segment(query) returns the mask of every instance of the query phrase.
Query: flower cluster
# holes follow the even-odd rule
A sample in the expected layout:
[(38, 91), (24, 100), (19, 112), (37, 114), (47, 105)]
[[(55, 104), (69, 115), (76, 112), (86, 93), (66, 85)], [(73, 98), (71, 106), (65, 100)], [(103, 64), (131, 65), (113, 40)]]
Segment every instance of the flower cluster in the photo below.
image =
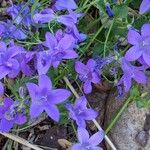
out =
[[(78, 50), (79, 45), (86, 40), (87, 36), (78, 30), (78, 23), (80, 18), (85, 14), (75, 11), (78, 7), (74, 0), (53, 0), (50, 7), (45, 8), (41, 10), (42, 6), (36, 1), (37, 9), (33, 10), (32, 6), (35, 0), (31, 0), (26, 3), (22, 2), (19, 4), (13, 4), (5, 10), (10, 19), (4, 21), (0, 21), (0, 95), (4, 96), (0, 106), (0, 132), (9, 132), (14, 125), (21, 125), (27, 122), (27, 119), (39, 117), (42, 113), (46, 113), (54, 121), (59, 122), (60, 118), (60, 114), (58, 105), (64, 103), (69, 114), (69, 118), (76, 122), (79, 142), (71, 147), (72, 150), (88, 149), (93, 150), (101, 150), (103, 149), (97, 146), (104, 138), (104, 132), (100, 131), (89, 137), (89, 134), (86, 129), (86, 122), (95, 119), (99, 115), (96, 111), (87, 107), (88, 102), (85, 96), (80, 97), (72, 104), (67, 101), (67, 105), (65, 102), (71, 95), (71, 91), (61, 88), (54, 88), (53, 81), (48, 75), (54, 70), (58, 70), (66, 64), (68, 60), (72, 60), (74, 64), (74, 68), (80, 81), (83, 83), (83, 90), (86, 95), (92, 92), (92, 85), (100, 83), (103, 78), (103, 70), (107, 65), (114, 64), (115, 67), (110, 67), (109, 72), (112, 76), (116, 76), (118, 68), (120, 67), (122, 71), (119, 80), (115, 78), (115, 83), (119, 90), (120, 95), (123, 93), (122, 84), (124, 85), (124, 91), (128, 92), (132, 85), (132, 79), (141, 84), (147, 84), (147, 78), (144, 71), (150, 67), (150, 24), (144, 24), (140, 31), (133, 28), (129, 28), (127, 39), (131, 46), (127, 51), (124, 56), (118, 55), (119, 47), (120, 42), (117, 42), (114, 48), (114, 54), (109, 54), (107, 57), (103, 58), (99, 56), (89, 59), (86, 64), (84, 64), (85, 60), (80, 61), (80, 53)], [(18, 93), (12, 99), (6, 94), (7, 98), (3, 95), (7, 92), (8, 87), (5, 83), (11, 79), (15, 79), (18, 78), (25, 78), (29, 79), (25, 84), (18, 87)], [(150, 12), (150, 0), (143, 0), (140, 7), (139, 13), (142, 14)], [(115, 16), (115, 13), (112, 9), (110, 3), (105, 3), (107, 16), (108, 15), (109, 19)], [(35, 39), (37, 43), (33, 42), (34, 47), (30, 46), (29, 41)], [(32, 81), (33, 78), (38, 79), (38, 83)], [(28, 46), (22, 46), (21, 43), (25, 43), (29, 44)], [(38, 34), (43, 34), (41, 39)], [(53, 23), (55, 26), (53, 29)], [(25, 93), (24, 89), (27, 90)]]

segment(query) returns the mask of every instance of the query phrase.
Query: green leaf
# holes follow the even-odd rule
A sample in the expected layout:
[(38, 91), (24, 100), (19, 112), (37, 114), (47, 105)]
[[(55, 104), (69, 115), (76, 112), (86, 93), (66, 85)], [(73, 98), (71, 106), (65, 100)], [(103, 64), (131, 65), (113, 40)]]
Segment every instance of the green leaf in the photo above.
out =
[(114, 5), (113, 8), (115, 16), (115, 17), (119, 18), (117, 17), (122, 18), (126, 18), (128, 15), (128, 9), (127, 5), (123, 4), (119, 4), (121, 5)]

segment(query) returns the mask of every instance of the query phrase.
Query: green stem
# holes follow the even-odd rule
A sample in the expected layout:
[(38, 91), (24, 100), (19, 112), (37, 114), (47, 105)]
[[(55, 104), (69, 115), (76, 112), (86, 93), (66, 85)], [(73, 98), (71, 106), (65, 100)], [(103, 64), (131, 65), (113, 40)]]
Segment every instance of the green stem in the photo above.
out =
[(114, 126), (123, 113), (125, 109), (126, 109), (128, 105), (132, 100), (131, 98), (128, 98), (125, 102), (124, 104), (118, 113), (115, 117), (107, 128), (105, 132), (107, 135), (110, 131)]
[(99, 29), (92, 39), (88, 45), (87, 44), (86, 50), (90, 47), (93, 42), (102, 30), (104, 27), (104, 26), (108, 21), (107, 19)]
[(114, 22), (114, 18), (113, 20), (107, 34), (106, 39), (104, 45), (104, 51), (103, 55), (105, 58), (106, 54), (106, 49), (109, 36), (112, 29)]

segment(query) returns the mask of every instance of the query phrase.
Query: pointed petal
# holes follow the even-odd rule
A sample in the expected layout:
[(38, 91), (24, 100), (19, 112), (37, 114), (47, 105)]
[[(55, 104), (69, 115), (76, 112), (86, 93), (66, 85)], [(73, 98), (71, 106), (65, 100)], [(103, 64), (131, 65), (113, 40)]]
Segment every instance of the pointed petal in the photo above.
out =
[(85, 65), (79, 61), (78, 60), (75, 64), (75, 68), (76, 72), (80, 74), (84, 74), (85, 73), (84, 69), (85, 70), (86, 67), (87, 69), (86, 65)]
[(133, 45), (137, 45), (138, 43), (138, 39), (140, 38), (140, 34), (136, 31), (132, 29), (130, 29), (128, 33), (128, 42)]
[(37, 105), (32, 102), (31, 106), (30, 107), (30, 114), (31, 118), (35, 118), (39, 116), (44, 110), (42, 106), (38, 105)]
[(82, 96), (78, 98), (75, 102), (74, 106), (75, 108), (82, 107), (80, 108), (85, 108), (87, 104), (87, 100), (85, 96)]
[(150, 66), (150, 49), (149, 51), (145, 51), (143, 54), (143, 58), (147, 65)]
[(87, 81), (84, 83), (83, 90), (84, 88), (84, 93), (87, 94), (91, 93), (92, 92), (92, 88), (91, 81)]
[(145, 84), (147, 83), (147, 78), (143, 72), (141, 71), (137, 70), (133, 73), (135, 74), (134, 78), (138, 83)]
[(81, 150), (82, 149), (82, 145), (80, 144), (74, 144), (71, 148), (71, 150)]
[(137, 46), (133, 46), (126, 52), (125, 56), (126, 60), (130, 61), (134, 61), (138, 59), (142, 54), (142, 50), (141, 52)]
[(104, 134), (105, 136), (104, 131), (100, 130), (102, 131), (100, 131), (96, 133), (90, 137), (89, 142), (91, 145), (96, 146), (101, 143), (104, 138)]
[(66, 100), (67, 100), (67, 97), (68, 99), (71, 94), (71, 92), (67, 90), (63, 89), (55, 89), (57, 90), (52, 90), (48, 96), (48, 99), (51, 104), (58, 104)]
[(95, 84), (100, 82), (100, 79), (97, 73), (95, 72), (93, 72), (92, 75), (92, 82), (95, 83)]
[(78, 54), (73, 50), (66, 50), (65, 53), (66, 53), (64, 57), (62, 58), (67, 59), (73, 59), (78, 57)]
[(36, 84), (32, 83), (27, 83), (26, 85), (31, 98), (34, 99), (35, 99), (36, 95), (36, 93), (38, 90), (38, 86)]
[(92, 109), (86, 109), (83, 113), (84, 119), (86, 120), (90, 120), (95, 119), (98, 115), (98, 113)]
[(45, 75), (41, 75), (39, 78), (39, 83), (38, 83), (40, 88), (42, 89), (46, 88), (45, 89), (51, 90), (52, 88), (52, 83), (49, 77)]
[(92, 71), (95, 69), (96, 63), (93, 59), (89, 59), (87, 63), (87, 67)]
[(7, 48), (5, 43), (1, 41), (0, 44), (0, 52), (5, 52)]
[(125, 88), (125, 92), (128, 92), (130, 90), (131, 86), (131, 80), (132, 80), (130, 76), (126, 75), (124, 75), (123, 80), (123, 81)]
[(15, 123), (21, 125), (25, 123), (26, 123), (27, 119), (25, 115), (21, 114), (18, 114), (15, 120)]
[(78, 139), (80, 143), (84, 143), (88, 142), (89, 138), (89, 134), (87, 130), (84, 128), (78, 128), (77, 132), (78, 134)]
[(142, 26), (141, 33), (144, 37), (145, 36), (150, 36), (150, 24), (145, 24)]
[(10, 71), (10, 70), (3, 66), (0, 66), (0, 79), (3, 79)]
[(60, 114), (58, 109), (57, 106), (53, 105), (47, 105), (45, 108), (45, 110), (49, 117), (53, 119), (54, 121), (58, 122), (60, 117)]
[(150, 0), (143, 0), (140, 6), (140, 9), (139, 13), (142, 14), (146, 13), (146, 12), (150, 11)]
[(14, 121), (9, 121), (4, 118), (0, 121), (0, 131), (3, 132), (9, 132), (10, 130), (13, 126), (14, 125)]

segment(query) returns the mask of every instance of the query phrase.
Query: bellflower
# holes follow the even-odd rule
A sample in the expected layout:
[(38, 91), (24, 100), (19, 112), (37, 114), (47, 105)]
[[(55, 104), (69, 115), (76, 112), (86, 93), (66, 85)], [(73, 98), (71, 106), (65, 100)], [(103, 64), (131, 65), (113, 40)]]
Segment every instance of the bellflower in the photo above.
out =
[(73, 104), (67, 104), (66, 107), (69, 111), (70, 112), (69, 115), (71, 119), (75, 120), (79, 128), (80, 127), (84, 127), (85, 129), (86, 125), (86, 122), (84, 121), (89, 120), (91, 120), (96, 118), (98, 114), (97, 112), (92, 109), (88, 108), (87, 107), (87, 101), (85, 97), (83, 96), (81, 97), (75, 101), (75, 104), (71, 105)]
[(4, 87), (1, 81), (0, 84), (0, 95), (3, 95), (4, 93)]
[(33, 22), (31, 18), (30, 8), (27, 6), (25, 7), (23, 11), (22, 10), (23, 6), (24, 8), (25, 3), (21, 3), (20, 5), (13, 5), (7, 8), (7, 12), (12, 18), (17, 25), (21, 23), (22, 24), (26, 26), (32, 26), (30, 25), (34, 23)]
[(59, 115), (60, 117), (59, 111), (56, 105), (64, 101), (69, 97), (71, 93), (67, 90), (63, 89), (52, 89), (52, 84), (50, 79), (45, 75), (41, 75), (39, 78), (39, 80), (38, 85), (37, 85), (33, 83), (27, 83), (27, 88), (31, 97), (32, 102), (30, 108), (30, 116), (33, 118), (38, 117), (41, 113), (45, 111), (48, 115), (50, 117), (54, 120), (58, 122), (59, 120)]
[(32, 61), (35, 54), (34, 52), (26, 52), (28, 53), (23, 53), (21, 57), (20, 64), (20, 68), (24, 75), (28, 76), (32, 75), (33, 71), (32, 70), (34, 69), (31, 69), (30, 64), (31, 60)]
[(86, 65), (80, 62), (81, 61), (76, 62), (75, 67), (76, 72), (80, 75), (79, 76), (80, 80), (84, 82), (84, 86), (83, 88), (85, 93), (87, 94), (92, 92), (92, 85), (90, 84), (94, 83), (95, 83), (95, 84), (100, 82), (100, 79), (96, 71), (95, 72), (96, 67), (96, 63), (93, 59), (89, 59)]
[(51, 59), (50, 52), (48, 51), (41, 51), (43, 52), (38, 52), (37, 55), (37, 61), (36, 65), (37, 63), (36, 67), (39, 75), (46, 74), (48, 71), (51, 65)]
[(20, 70), (20, 66), (18, 61), (15, 57), (20, 53), (21, 53), (22, 49), (21, 47), (16, 45), (12, 46), (10, 46), (7, 48), (6, 44), (4, 42), (0, 42), (0, 73), (1, 71), (0, 75), (0, 79), (4, 78), (7, 74), (10, 78), (13, 78), (17, 76)]
[(28, 38), (27, 37), (27, 35), (22, 31), (24, 30), (20, 29), (14, 25), (10, 24), (12, 23), (8, 21), (7, 23), (1, 21), (0, 24), (0, 38), (9, 38), (16, 39), (20, 40)]
[(90, 137), (89, 138), (89, 134), (88, 131), (84, 128), (78, 128), (77, 132), (78, 136), (79, 143), (75, 144), (71, 147), (71, 150), (103, 150), (101, 147), (97, 146), (97, 145), (101, 143), (104, 138), (104, 133), (103, 131), (99, 131)]
[(14, 124), (16, 124), (20, 125), (25, 123), (26, 121), (26, 116), (22, 113), (18, 112), (17, 107), (19, 106), (15, 104), (18, 102), (14, 102), (12, 99), (8, 98), (5, 98), (3, 101), (3, 105), (0, 106), (0, 131), (3, 132), (9, 132), (11, 128), (12, 128)]
[(150, 0), (143, 0), (140, 6), (140, 9), (139, 13), (142, 14), (143, 14), (150, 11)]
[(77, 58), (78, 56), (77, 54), (73, 49), (75, 45), (75, 39), (70, 35), (66, 34), (61, 38), (60, 38), (59, 42), (57, 39), (54, 35), (49, 32), (47, 32), (45, 36), (46, 40), (47, 41), (43, 42), (43, 45), (49, 48), (49, 54), (51, 58), (50, 57), (51, 61), (51, 62), (54, 68), (57, 68), (63, 59), (70, 59)]
[(150, 56), (150, 24), (145, 24), (142, 26), (141, 33), (141, 34), (136, 31), (132, 29), (129, 30), (128, 35), (128, 42), (133, 45), (126, 53), (125, 57), (128, 61), (132, 61), (136, 60), (141, 57), (143, 57), (144, 61), (150, 66), (150, 58), (149, 60)]
[(114, 17), (114, 13), (112, 9), (111, 8), (109, 3), (106, 3), (106, 7), (105, 5), (106, 9), (106, 11), (107, 15), (111, 18)]
[(125, 92), (128, 92), (130, 89), (132, 85), (132, 79), (133, 79), (137, 82), (142, 84), (146, 84), (147, 80), (147, 78), (143, 72), (142, 73), (142, 69), (141, 67), (137, 67), (130, 64), (130, 62), (128, 62), (125, 58), (121, 58), (121, 67), (123, 71), (123, 75), (121, 79), (120, 80), (117, 85), (124, 84), (125, 90)]
[(54, 7), (58, 10), (62, 10), (67, 9), (67, 10), (70, 9), (76, 9), (77, 7), (77, 5), (74, 0), (66, 0), (68, 1), (64, 0), (56, 0), (55, 5), (54, 3)]
[(82, 16), (82, 14), (80, 14), (76, 13), (71, 10), (67, 10), (69, 11), (69, 14), (57, 16), (53, 10), (48, 8), (46, 9), (41, 11), (41, 12), (34, 15), (33, 18), (35, 22), (35, 23), (39, 23), (44, 24), (42, 23), (47, 23), (53, 20), (57, 21), (57, 22), (62, 24), (68, 27), (72, 27), (73, 25), (77, 23), (78, 19), (78, 18)]

